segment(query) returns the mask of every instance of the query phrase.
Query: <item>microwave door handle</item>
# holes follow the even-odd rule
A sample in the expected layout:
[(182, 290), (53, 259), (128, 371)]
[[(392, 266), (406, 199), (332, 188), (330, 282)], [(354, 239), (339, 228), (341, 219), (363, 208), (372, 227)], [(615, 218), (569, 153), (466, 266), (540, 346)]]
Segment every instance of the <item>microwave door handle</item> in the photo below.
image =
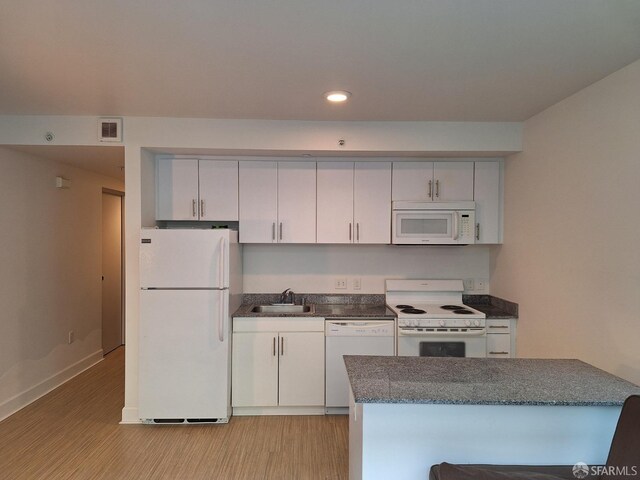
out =
[(455, 211), (454, 213), (453, 211), (454, 229), (454, 234), (453, 238), (454, 240), (458, 240), (459, 236), (459, 221), (458, 216), (459, 212)]

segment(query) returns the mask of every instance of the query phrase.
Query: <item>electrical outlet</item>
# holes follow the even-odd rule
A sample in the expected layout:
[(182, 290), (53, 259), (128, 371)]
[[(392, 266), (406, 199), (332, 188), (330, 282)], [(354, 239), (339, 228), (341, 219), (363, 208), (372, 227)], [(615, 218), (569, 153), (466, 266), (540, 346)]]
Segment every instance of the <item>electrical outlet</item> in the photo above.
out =
[(478, 279), (476, 283), (476, 287), (477, 291), (484, 292), (485, 292), (487, 288), (488, 282), (486, 279)]
[(68, 344), (72, 344), (74, 341), (74, 330), (73, 332), (72, 330), (68, 332)]
[(347, 289), (347, 279), (345, 278), (336, 278), (335, 281), (335, 289)]
[(353, 290), (361, 290), (361, 278), (357, 277), (355, 278), (353, 278), (352, 283)]
[(465, 291), (473, 291), (475, 288), (475, 283), (473, 278), (463, 279), (463, 287)]

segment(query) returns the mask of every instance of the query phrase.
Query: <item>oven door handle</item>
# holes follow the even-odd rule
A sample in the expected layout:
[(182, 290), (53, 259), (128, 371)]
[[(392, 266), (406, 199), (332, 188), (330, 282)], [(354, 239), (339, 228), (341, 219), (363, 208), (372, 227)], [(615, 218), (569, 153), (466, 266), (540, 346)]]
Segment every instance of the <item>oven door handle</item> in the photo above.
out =
[(398, 329), (398, 335), (415, 336), (421, 336), (425, 337), (432, 336), (481, 336), (486, 334), (486, 329), (482, 328), (477, 330), (472, 330), (464, 332), (448, 331), (444, 332), (438, 331), (427, 331), (429, 332), (421, 331), (409, 330), (401, 328)]

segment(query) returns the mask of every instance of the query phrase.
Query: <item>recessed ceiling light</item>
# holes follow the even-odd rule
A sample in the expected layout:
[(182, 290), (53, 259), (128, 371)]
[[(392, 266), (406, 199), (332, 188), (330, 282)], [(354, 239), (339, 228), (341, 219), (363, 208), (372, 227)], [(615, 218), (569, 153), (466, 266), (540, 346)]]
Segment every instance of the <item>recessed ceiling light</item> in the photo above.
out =
[(331, 91), (324, 93), (324, 97), (329, 101), (333, 103), (338, 103), (345, 102), (351, 95), (351, 93), (347, 91)]

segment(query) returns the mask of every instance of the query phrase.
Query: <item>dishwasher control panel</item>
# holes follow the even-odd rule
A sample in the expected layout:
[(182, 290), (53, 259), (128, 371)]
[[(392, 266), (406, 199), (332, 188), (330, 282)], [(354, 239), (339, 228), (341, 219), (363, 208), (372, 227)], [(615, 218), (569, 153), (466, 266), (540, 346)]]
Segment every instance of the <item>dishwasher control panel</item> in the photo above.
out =
[(355, 336), (359, 337), (368, 336), (388, 336), (393, 337), (395, 333), (395, 322), (392, 320), (327, 320), (325, 326), (325, 336)]

